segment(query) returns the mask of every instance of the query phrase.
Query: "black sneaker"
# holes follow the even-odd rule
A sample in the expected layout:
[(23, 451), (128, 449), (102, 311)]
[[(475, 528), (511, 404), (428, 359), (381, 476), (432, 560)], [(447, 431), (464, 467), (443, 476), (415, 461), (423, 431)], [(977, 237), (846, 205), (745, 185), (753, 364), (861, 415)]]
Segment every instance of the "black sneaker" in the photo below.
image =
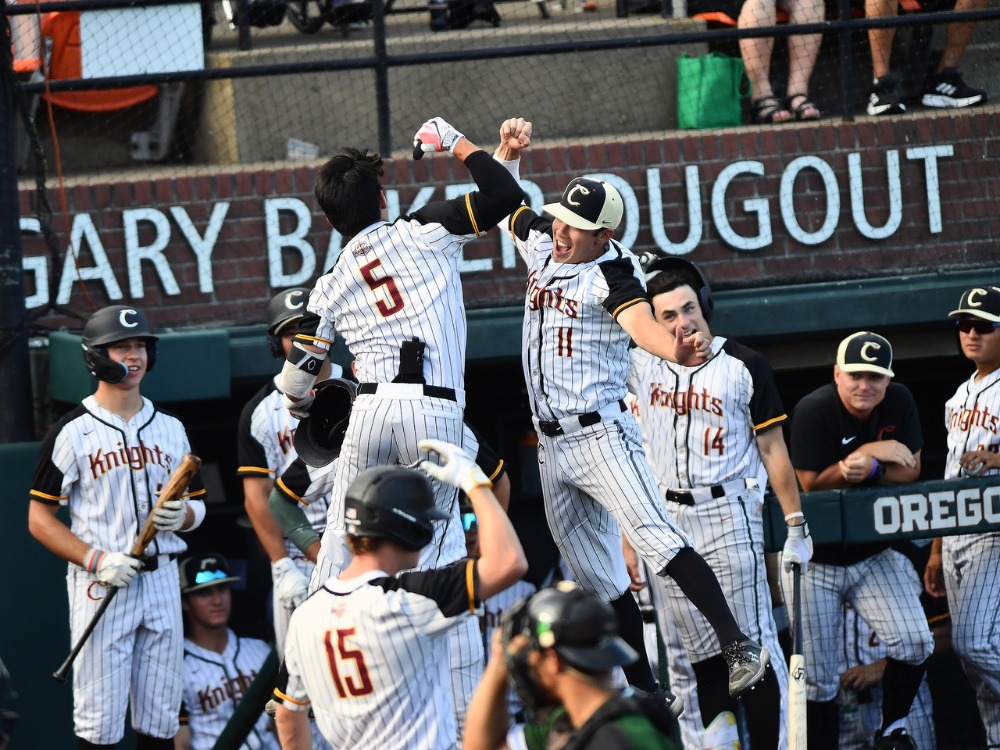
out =
[(905, 112), (905, 106), (902, 102), (901, 83), (899, 74), (894, 72), (890, 73), (874, 80), (867, 107), (867, 115), (874, 116), (900, 114)]
[(966, 85), (962, 78), (960, 71), (956, 68), (947, 68), (929, 77), (926, 83), (925, 90), (921, 101), (923, 105), (929, 107), (946, 108), (950, 107), (957, 108), (979, 105), (987, 102), (987, 93), (983, 90), (973, 88)]

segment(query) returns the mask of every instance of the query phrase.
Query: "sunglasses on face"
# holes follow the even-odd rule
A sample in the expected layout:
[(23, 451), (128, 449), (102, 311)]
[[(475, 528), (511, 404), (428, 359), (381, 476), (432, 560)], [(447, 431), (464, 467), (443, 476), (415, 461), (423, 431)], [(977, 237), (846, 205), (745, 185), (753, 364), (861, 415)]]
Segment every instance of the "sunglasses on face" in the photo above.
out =
[(218, 570), (212, 571), (204, 570), (198, 572), (195, 577), (195, 584), (198, 585), (209, 583), (213, 581), (224, 579), (228, 576), (224, 571)]
[(972, 318), (961, 318), (956, 321), (956, 325), (960, 331), (967, 334), (973, 331), (980, 335), (987, 335), (993, 332), (1000, 324), (980, 319)]
[(477, 528), (478, 524), (476, 516), (474, 513), (462, 513), (462, 519), (463, 529), (467, 532)]

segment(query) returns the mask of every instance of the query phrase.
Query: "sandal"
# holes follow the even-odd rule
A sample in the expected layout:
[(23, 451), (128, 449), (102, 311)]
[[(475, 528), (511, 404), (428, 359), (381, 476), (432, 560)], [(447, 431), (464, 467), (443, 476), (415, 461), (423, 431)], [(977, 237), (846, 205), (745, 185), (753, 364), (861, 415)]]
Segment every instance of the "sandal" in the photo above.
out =
[[(822, 114), (818, 107), (810, 101), (807, 94), (791, 94), (787, 99), (788, 109), (792, 111), (796, 120), (801, 121), (819, 120)], [(797, 107), (793, 106), (793, 102), (797, 99), (804, 100)]]
[(781, 123), (786, 122), (792, 119), (792, 113), (783, 107), (780, 99), (776, 95), (762, 97), (751, 102), (751, 118), (754, 123)]

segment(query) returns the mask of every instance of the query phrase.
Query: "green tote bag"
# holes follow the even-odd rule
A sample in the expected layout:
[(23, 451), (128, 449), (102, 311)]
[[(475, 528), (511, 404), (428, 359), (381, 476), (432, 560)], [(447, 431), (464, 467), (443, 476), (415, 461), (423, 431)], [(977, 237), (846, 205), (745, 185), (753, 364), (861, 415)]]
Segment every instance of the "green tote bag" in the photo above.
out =
[(703, 56), (688, 56), (686, 52), (677, 61), (677, 96), (678, 128), (683, 129), (699, 129), (728, 127), (742, 124), (742, 102), (749, 94), (749, 84), (742, 59), (717, 52), (711, 52)]

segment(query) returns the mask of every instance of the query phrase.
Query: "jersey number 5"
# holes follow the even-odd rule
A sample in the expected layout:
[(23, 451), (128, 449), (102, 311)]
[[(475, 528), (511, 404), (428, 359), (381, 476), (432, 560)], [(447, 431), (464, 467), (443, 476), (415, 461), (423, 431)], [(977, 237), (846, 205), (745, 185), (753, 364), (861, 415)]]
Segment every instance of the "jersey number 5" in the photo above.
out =
[[(355, 628), (345, 628), (336, 630), (337, 640), (335, 647), (332, 640), (333, 631), (326, 631), (324, 642), (331, 672), (337, 691), (341, 698), (345, 698), (349, 696), (362, 696), (374, 692), (362, 651), (355, 648), (348, 648), (347, 639), (355, 634)], [(356, 675), (343, 675), (342, 673), (347, 661), (353, 661)]]
[(376, 307), (383, 317), (388, 317), (402, 310), (404, 306), (404, 301), (393, 277), (388, 275), (377, 279), (373, 272), (382, 264), (378, 258), (360, 267), (360, 271), (363, 278), (372, 291), (376, 291), (381, 287), (385, 287), (385, 291), (392, 304), (382, 299), (377, 300)]

